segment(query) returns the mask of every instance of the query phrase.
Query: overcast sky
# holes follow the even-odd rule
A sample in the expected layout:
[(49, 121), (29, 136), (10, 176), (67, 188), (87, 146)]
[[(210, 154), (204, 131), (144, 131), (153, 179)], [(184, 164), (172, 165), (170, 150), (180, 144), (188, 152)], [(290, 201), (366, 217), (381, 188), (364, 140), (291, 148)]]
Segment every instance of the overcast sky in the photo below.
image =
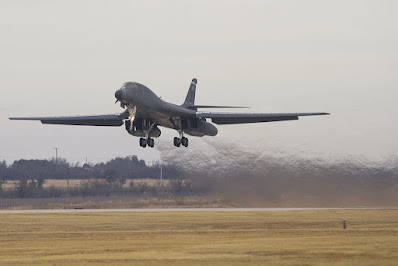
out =
[[(103, 161), (114, 157), (135, 154), (146, 160), (157, 160), (161, 154), (158, 149), (139, 148), (138, 139), (127, 134), (124, 128), (101, 128), (42, 125), (38, 122), (24, 122), (8, 121), (9, 116), (50, 116), (117, 113), (124, 111), (115, 102), (114, 93), (125, 81), (135, 81), (145, 84), (166, 101), (182, 103), (192, 77), (198, 77), (196, 104), (238, 105), (251, 106), (250, 112), (331, 112), (329, 117), (308, 117), (293, 121), (250, 125), (218, 126), (219, 134), (216, 138), (266, 151), (296, 153), (305, 156), (328, 158), (350, 157), (354, 156), (382, 160), (398, 155), (398, 89), (398, 1), (321, 1), (317, 0), (299, 1), (51, 1), (27, 1), (1, 0), (0, 6), (0, 160), (12, 161), (21, 158), (49, 158), (55, 155), (53, 147), (60, 147), (60, 155), (72, 161), (84, 161), (87, 156), (91, 162)], [(165, 128), (159, 141), (169, 143), (169, 149), (175, 149), (171, 139), (178, 134)], [(191, 137), (189, 149), (194, 149), (207, 140)], [(183, 160), (184, 149), (180, 148)]]

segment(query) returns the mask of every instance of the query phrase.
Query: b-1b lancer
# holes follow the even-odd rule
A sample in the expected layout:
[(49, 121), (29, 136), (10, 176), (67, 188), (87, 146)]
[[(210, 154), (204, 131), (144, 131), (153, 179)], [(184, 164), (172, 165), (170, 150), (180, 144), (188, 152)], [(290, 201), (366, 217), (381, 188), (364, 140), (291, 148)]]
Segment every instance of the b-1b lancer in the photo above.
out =
[[(154, 138), (161, 136), (161, 131), (158, 126), (174, 129), (179, 132), (179, 137), (174, 137), (174, 146), (178, 147), (183, 146), (188, 147), (188, 139), (184, 135), (196, 136), (200, 137), (205, 136), (215, 136), (218, 132), (217, 128), (211, 123), (220, 125), (227, 124), (236, 124), (269, 122), (289, 120), (298, 120), (298, 116), (304, 116), (327, 115), (328, 113), (321, 112), (307, 113), (231, 113), (209, 112), (198, 112), (198, 109), (207, 108), (241, 108), (243, 107), (223, 106), (195, 105), (195, 96), (197, 83), (197, 79), (193, 79), (191, 83), (183, 105), (177, 105), (166, 102), (156, 95), (148, 88), (140, 83), (132, 82), (126, 82), (120, 89), (115, 92), (116, 102), (120, 102), (121, 107), (126, 110), (120, 114), (85, 116), (53, 117), (14, 117), (9, 120), (38, 120), (45, 124), (77, 125), (86, 126), (114, 126), (118, 127), (124, 124), (128, 133), (132, 135), (140, 138), (139, 143), (141, 147), (154, 147)], [(211, 119), (212, 123), (209, 122), (205, 119)]]

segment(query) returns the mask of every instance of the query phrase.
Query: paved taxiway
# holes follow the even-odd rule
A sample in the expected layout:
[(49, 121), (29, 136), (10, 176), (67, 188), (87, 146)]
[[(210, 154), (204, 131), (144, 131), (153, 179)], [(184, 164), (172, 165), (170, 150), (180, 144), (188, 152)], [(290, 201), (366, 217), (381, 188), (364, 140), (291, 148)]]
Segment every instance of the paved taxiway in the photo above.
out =
[(213, 212), (226, 211), (231, 212), (235, 211), (239, 212), (244, 211), (293, 211), (316, 210), (398, 210), (398, 206), (394, 207), (386, 206), (381, 206), (377, 207), (342, 207), (320, 208), (180, 208), (146, 209), (65, 209), (25, 210), (0, 210), (0, 214), (4, 214), (33, 213), (31, 214), (38, 213), (96, 213), (119, 212), (177, 212), (206, 212), (210, 211)]

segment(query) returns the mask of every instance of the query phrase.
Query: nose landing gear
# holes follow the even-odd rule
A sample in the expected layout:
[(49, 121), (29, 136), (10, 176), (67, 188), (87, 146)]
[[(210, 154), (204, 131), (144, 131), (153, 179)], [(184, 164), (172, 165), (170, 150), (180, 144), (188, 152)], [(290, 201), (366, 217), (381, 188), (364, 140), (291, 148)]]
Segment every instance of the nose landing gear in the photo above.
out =
[(149, 137), (150, 138), (144, 139), (146, 138), (140, 138), (140, 139), (139, 143), (141, 147), (145, 148), (147, 146), (153, 148), (154, 146), (154, 139)]
[(141, 137), (139, 143), (141, 147), (145, 148), (147, 146), (147, 142), (146, 139), (142, 138)]

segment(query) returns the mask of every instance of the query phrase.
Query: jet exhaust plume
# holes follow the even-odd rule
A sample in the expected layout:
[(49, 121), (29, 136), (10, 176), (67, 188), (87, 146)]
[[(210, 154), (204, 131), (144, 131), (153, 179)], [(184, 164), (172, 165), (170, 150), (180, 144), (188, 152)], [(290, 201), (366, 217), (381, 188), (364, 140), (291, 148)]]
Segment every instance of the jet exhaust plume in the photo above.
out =
[(299, 155), (287, 152), (281, 152), (277, 153), (254, 148), (246, 148), (237, 144), (218, 139), (204, 138), (196, 141), (201, 142), (193, 149), (170, 149), (170, 143), (162, 141), (159, 145), (162, 161), (176, 166), (182, 171), (185, 178), (190, 179), (194, 187), (203, 193), (221, 195), (230, 206), (243, 207), (285, 207), (348, 206), (398, 206), (398, 161), (395, 157), (380, 163), (359, 158), (337, 160), (315, 159), (309, 159)]

